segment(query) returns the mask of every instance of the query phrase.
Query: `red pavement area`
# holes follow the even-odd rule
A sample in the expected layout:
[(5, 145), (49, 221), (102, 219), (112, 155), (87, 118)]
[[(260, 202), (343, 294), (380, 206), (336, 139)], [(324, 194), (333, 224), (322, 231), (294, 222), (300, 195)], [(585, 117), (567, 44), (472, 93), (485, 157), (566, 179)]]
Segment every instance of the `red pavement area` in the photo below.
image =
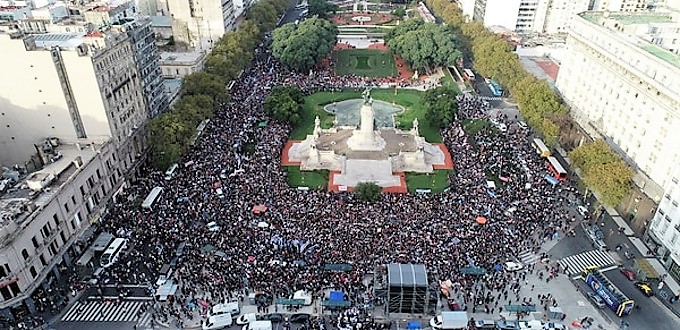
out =
[(445, 161), (444, 164), (433, 164), (433, 169), (446, 169), (450, 170), (454, 168), (454, 167), (451, 155), (447, 148), (444, 144), (433, 144), (435, 145), (440, 148), (440, 149), (443, 153), (445, 157)]
[(554, 80), (556, 80), (559, 69), (559, 66), (554, 62), (550, 60), (534, 60), (535, 63), (550, 77)]
[(284, 146), (281, 156), (281, 165), (284, 166), (298, 166), (302, 163), (301, 162), (295, 161), (290, 161), (288, 157), (288, 153), (293, 144), (300, 142), (302, 141), (298, 140), (288, 140)]

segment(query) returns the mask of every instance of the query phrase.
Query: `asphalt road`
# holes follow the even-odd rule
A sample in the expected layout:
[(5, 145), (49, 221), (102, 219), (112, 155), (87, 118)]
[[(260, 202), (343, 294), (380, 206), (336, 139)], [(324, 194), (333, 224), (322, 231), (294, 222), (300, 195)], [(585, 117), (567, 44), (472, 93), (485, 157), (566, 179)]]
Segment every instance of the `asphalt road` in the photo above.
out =
[[(634, 287), (633, 283), (623, 276), (618, 269), (603, 272), (609, 280), (641, 308), (635, 310), (629, 315), (622, 319), (629, 324), (629, 329), (646, 329), (665, 330), (680, 329), (680, 319), (670, 311), (655, 297), (649, 298), (642, 294), (638, 289)], [(605, 225), (602, 230), (605, 236), (605, 242), (610, 249), (614, 251), (617, 245), (623, 246), (615, 258), (627, 268), (631, 268), (633, 261), (625, 259), (624, 252), (634, 253), (637, 257), (641, 257), (625, 235), (619, 233), (617, 225), (609, 216), (605, 215)], [(553, 259), (558, 259), (593, 249), (591, 242), (580, 225), (575, 227), (576, 237), (569, 237), (565, 238), (549, 251)], [(620, 322), (621, 318), (617, 317), (611, 309), (605, 308), (600, 311), (615, 323)], [(577, 284), (584, 290), (590, 290), (582, 280), (577, 280)]]

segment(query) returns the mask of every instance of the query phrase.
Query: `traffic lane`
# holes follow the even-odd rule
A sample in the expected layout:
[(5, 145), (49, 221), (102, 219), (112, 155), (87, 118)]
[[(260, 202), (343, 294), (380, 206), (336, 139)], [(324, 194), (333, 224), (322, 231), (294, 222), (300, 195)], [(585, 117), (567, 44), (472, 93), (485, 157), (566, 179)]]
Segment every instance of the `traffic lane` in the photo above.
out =
[(112, 330), (129, 329), (133, 329), (136, 323), (132, 322), (57, 322), (52, 325), (52, 329), (59, 330)]
[(580, 225), (574, 227), (575, 237), (569, 236), (565, 237), (558, 242), (549, 252), (553, 259), (559, 259), (576, 254), (591, 250), (593, 249), (592, 242), (587, 235)]
[(300, 9), (294, 9), (292, 8), (287, 11), (286, 12), (281, 22), (281, 25), (294, 22), (299, 19), (300, 19), (299, 15), (304, 10)]
[(633, 300), (638, 307), (634, 309), (632, 313), (624, 318), (630, 325), (629, 329), (644, 329), (649, 328), (652, 324), (654, 329), (663, 330), (672, 330), (680, 328), (680, 320), (658, 301), (657, 297), (647, 297), (634, 286), (634, 281), (629, 281), (617, 268), (604, 273), (611, 283), (624, 293), (629, 298)]

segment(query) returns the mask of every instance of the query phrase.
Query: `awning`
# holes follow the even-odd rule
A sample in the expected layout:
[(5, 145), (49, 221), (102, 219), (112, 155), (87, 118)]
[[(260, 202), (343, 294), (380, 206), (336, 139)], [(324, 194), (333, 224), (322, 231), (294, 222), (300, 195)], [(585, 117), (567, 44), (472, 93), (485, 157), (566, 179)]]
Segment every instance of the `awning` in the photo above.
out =
[(646, 259), (642, 259), (638, 258), (639, 259), (635, 259), (635, 269), (636, 269), (643, 274), (643, 276), (647, 279), (656, 279), (660, 276), (659, 275)]
[(85, 266), (92, 258), (94, 254), (94, 251), (90, 248), (88, 248), (78, 260), (77, 263), (77, 265), (81, 266)]

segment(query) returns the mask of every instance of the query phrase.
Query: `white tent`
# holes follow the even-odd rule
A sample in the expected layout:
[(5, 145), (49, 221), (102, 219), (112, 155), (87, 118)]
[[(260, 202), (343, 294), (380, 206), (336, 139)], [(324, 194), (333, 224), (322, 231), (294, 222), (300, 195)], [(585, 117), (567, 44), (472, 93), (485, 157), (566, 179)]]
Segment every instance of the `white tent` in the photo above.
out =
[(468, 323), (468, 319), (467, 312), (463, 311), (454, 311), (450, 312), (442, 312), (442, 324), (441, 329), (466, 329)]
[(169, 280), (171, 281), (167, 281), (156, 290), (155, 294), (158, 298), (159, 301), (163, 301), (167, 300), (167, 297), (175, 294), (178, 288), (178, 285), (173, 282), (175, 281)]
[(298, 290), (300, 291), (296, 291), (293, 296), (293, 299), (300, 299), (304, 300), (304, 305), (308, 306), (312, 304), (312, 296), (303, 290)]

